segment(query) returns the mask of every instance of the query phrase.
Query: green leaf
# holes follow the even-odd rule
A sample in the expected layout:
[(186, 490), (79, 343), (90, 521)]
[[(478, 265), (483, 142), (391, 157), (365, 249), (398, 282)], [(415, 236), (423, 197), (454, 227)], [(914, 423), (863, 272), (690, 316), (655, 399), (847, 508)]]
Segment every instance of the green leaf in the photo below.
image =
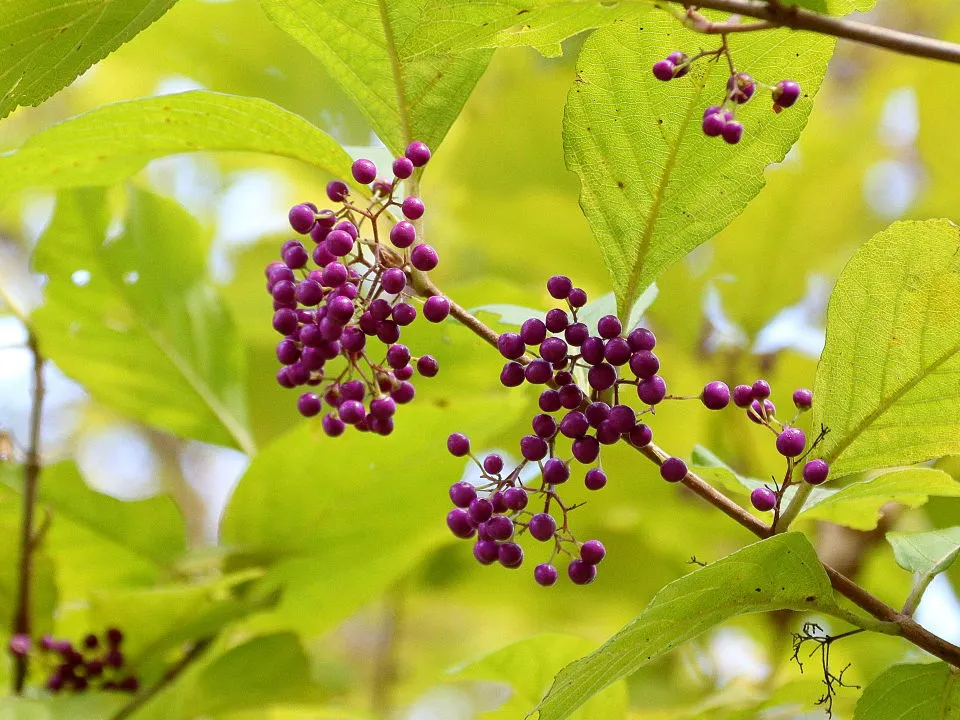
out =
[(702, 134), (702, 110), (723, 100), (728, 73), (724, 62), (698, 62), (689, 75), (666, 84), (653, 78), (651, 65), (677, 48), (698, 48), (706, 43), (703, 36), (682, 27), (668, 13), (654, 13), (639, 23), (620, 23), (594, 32), (584, 45), (577, 63), (578, 73), (567, 99), (563, 136), (567, 165), (581, 180), (580, 204), (598, 241), (613, 282), (621, 317), (640, 292), (667, 268), (730, 223), (764, 185), (763, 170), (768, 164), (781, 161), (805, 124), (834, 45), (834, 39), (782, 30), (731, 37), (731, 48), (739, 69), (765, 81), (790, 76), (802, 85), (805, 93), (795, 107), (776, 116), (762, 97), (738, 109), (738, 117), (745, 125), (744, 139), (736, 148)]
[(19, 106), (38, 105), (62, 88), (70, 84), (83, 72), (133, 37), (160, 17), (174, 4), (175, 0), (81, 0), (77, 2), (52, 4), (47, 0), (19, 0), (0, 5), (0, 119)]
[(892, 532), (886, 533), (886, 539), (892, 547), (896, 561), (905, 570), (926, 575), (934, 575), (946, 571), (952, 564), (960, 553), (960, 525), (943, 529), (919, 533)]
[(909, 464), (960, 452), (960, 386), (956, 381), (960, 368), (960, 234), (957, 227), (944, 219), (923, 222), (899, 222), (875, 236), (859, 249), (841, 273), (829, 303), (826, 342), (816, 376), (813, 427), (825, 426), (831, 429), (818, 451), (830, 464), (833, 477), (874, 468)]
[[(841, 487), (833, 487), (829, 484), (811, 488), (800, 514), (809, 518), (825, 520), (860, 530), (870, 530), (876, 527), (881, 517), (880, 509), (888, 502), (898, 502), (911, 507), (920, 507), (932, 496), (960, 497), (960, 484), (944, 471), (931, 468), (906, 468), (885, 473), (853, 482)], [(706, 448), (695, 446), (692, 456), (693, 470), (710, 483), (734, 493), (748, 493), (759, 487), (772, 487), (771, 483), (737, 474)], [(785, 490), (783, 505), (789, 505), (800, 485), (793, 485)]]
[(944, 662), (927, 664), (895, 665), (884, 672), (866, 687), (856, 707), (854, 720), (945, 720), (957, 720), (960, 716), (960, 677)]
[(289, 621), (319, 634), (382, 592), (420, 560), (427, 551), (452, 538), (443, 520), (450, 507), (447, 491), (452, 478), (460, 478), (466, 464), (441, 452), (450, 431), (467, 431), (476, 447), (511, 421), (519, 405), (516, 398), (483, 399), (465, 396), (439, 407), (418, 400), (397, 412), (396, 431), (387, 438), (352, 432), (334, 440), (323, 435), (318, 423), (305, 423), (268, 446), (253, 461), (230, 500), (221, 523), (221, 543), (271, 568), (264, 582), (285, 588), (275, 617), (264, 621), (269, 628), (284, 627)]
[(311, 679), (308, 659), (296, 635), (285, 633), (258, 637), (231, 649), (206, 668), (198, 678), (193, 690), (192, 710), (199, 715), (209, 715), (252, 707), (264, 708), (281, 703), (307, 703), (321, 699), (320, 688)]
[[(354, 101), (383, 142), (395, 153), (400, 153), (410, 140), (420, 140), (435, 148), (440, 144), (492, 56), (492, 50), (476, 50), (458, 53), (433, 48), (440, 36), (421, 22), (432, 14), (431, 4), (420, 0), (337, 0), (261, 0), (261, 5), (270, 19), (314, 54)], [(441, 26), (445, 34), (459, 29), (446, 24)]]
[(243, 384), (246, 371), (244, 350), (222, 300), (205, 279), (205, 242), (199, 224), (177, 204), (140, 190), (131, 190), (123, 233), (106, 243), (109, 222), (103, 190), (89, 189), (60, 193), (52, 223), (39, 242), (35, 258), (36, 269), (48, 275), (45, 304), (34, 313), (33, 320), (44, 353), (99, 400), (144, 423), (182, 436), (254, 451), (247, 424)]
[(151, 160), (171, 154), (205, 151), (232, 151), (265, 153), (300, 160), (331, 174), (343, 174), (351, 160), (333, 139), (303, 119), (265, 100), (203, 91), (191, 92), (117, 103), (103, 106), (54, 126), (35, 135), (16, 151), (0, 158), (0, 204), (27, 187), (70, 187), (112, 184), (135, 173)]
[[(538, 636), (517, 642), (484, 657), (457, 671), (453, 678), (460, 680), (494, 681), (508, 685), (511, 690), (508, 701), (494, 711), (483, 713), (484, 720), (515, 720), (522, 717), (537, 702), (549, 688), (553, 677), (558, 669), (588, 653), (595, 644), (579, 637), (565, 635), (549, 634)], [(584, 704), (573, 716), (579, 720), (614, 720), (625, 717), (628, 703), (626, 684), (622, 681), (599, 693)]]
[(800, 533), (785, 533), (757, 542), (673, 582), (659, 591), (642, 613), (596, 651), (563, 669), (557, 676), (549, 693), (536, 708), (538, 720), (562, 720), (602, 689), (665, 653), (727, 619), (743, 614), (782, 609), (832, 611), (835, 605), (830, 582), (807, 538)]
[(74, 720), (78, 718), (102, 719), (109, 718), (130, 702), (130, 698), (118, 693), (89, 693), (72, 693), (56, 696), (49, 696), (42, 699), (27, 699), (20, 697), (12, 697), (0, 698), (0, 716), (5, 720)]

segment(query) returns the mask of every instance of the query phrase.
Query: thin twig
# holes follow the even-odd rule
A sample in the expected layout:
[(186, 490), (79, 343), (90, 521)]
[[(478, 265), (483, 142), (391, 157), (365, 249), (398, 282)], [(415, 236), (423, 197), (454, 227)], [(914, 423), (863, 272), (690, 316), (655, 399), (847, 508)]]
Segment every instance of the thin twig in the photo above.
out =
[(694, 3), (684, 0), (660, 0), (687, 7), (694, 5), (698, 8), (729, 12), (768, 22), (775, 26), (827, 35), (894, 51), (902, 54), (956, 63), (960, 63), (960, 44), (868, 24), (852, 20), (824, 15), (794, 6), (785, 5), (775, 0), (698, 0)]
[(138, 694), (126, 705), (110, 718), (110, 720), (124, 720), (131, 716), (169, 685), (175, 681), (187, 668), (195, 660), (211, 645), (215, 638), (211, 637), (197, 641), (185, 655), (165, 672), (158, 682)]
[[(34, 529), (34, 517), (37, 499), (37, 489), (41, 469), (40, 452), (40, 429), (45, 388), (43, 375), (44, 361), (38, 347), (38, 341), (32, 330), (28, 328), (28, 338), (27, 345), (34, 357), (33, 372), (34, 376), (29, 441), (23, 470), (24, 476), (16, 604), (13, 623), (13, 633), (30, 636), (32, 627), (30, 610), (34, 552), (38, 544)], [(28, 659), (26, 654), (18, 654), (15, 658), (13, 685), (15, 693), (22, 694), (28, 670)]]

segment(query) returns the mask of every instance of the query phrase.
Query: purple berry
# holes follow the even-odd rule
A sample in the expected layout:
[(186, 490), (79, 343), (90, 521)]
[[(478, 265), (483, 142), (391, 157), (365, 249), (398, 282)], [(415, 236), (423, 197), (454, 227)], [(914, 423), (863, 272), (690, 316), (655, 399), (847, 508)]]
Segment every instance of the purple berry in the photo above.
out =
[(644, 403), (648, 405), (655, 405), (662, 401), (666, 394), (666, 384), (662, 377), (655, 375), (650, 378), (643, 380), (637, 385), (637, 390), (638, 398)]
[(522, 324), (519, 335), (527, 346), (540, 345), (546, 339), (547, 329), (543, 321), (536, 318), (530, 318)]
[(615, 337), (607, 341), (604, 350), (604, 359), (609, 363), (615, 366), (620, 366), (626, 363), (631, 357), (631, 350), (628, 341), (621, 337)]
[(297, 362), (300, 358), (300, 351), (295, 341), (288, 339), (284, 339), (276, 346), (276, 355), (279, 361), (285, 365), (291, 365)]
[(584, 585), (592, 583), (595, 579), (597, 574), (597, 566), (586, 563), (581, 560), (573, 560), (568, 567), (568, 575), (575, 585)]
[(397, 294), (401, 292), (406, 285), (406, 277), (403, 271), (398, 268), (390, 268), (385, 271), (381, 277), (381, 284), (384, 291), (390, 294)]
[(567, 299), (568, 303), (574, 308), (579, 308), (585, 306), (588, 298), (585, 291), (580, 288), (575, 288), (568, 294)]
[(431, 152), (429, 148), (425, 143), (418, 141), (413, 141), (405, 148), (405, 156), (415, 167), (422, 167), (431, 159)]
[(481, 564), (487, 565), (491, 564), (497, 560), (499, 556), (499, 548), (496, 542), (489, 540), (479, 540), (474, 546), (473, 550), (474, 556)]
[(423, 216), (425, 209), (424, 203), (418, 198), (413, 196), (409, 196), (402, 201), (401, 210), (404, 216), (411, 220), (416, 220)]
[(515, 487), (511, 487), (503, 490), (503, 500), (508, 510), (519, 511), (525, 508), (528, 502), (528, 498), (527, 494), (523, 489)]
[(756, 89), (756, 86), (751, 76), (742, 72), (734, 75), (729, 78), (727, 84), (728, 93), (731, 100), (736, 103), (741, 104), (745, 103), (751, 99)]
[(430, 322), (439, 323), (446, 319), (450, 311), (450, 302), (446, 297), (439, 295), (428, 297), (425, 302), (423, 308), (424, 317)]
[(547, 587), (554, 585), (558, 578), (558, 571), (554, 565), (547, 563), (543, 563), (536, 566), (534, 572), (534, 579), (540, 586)]
[(327, 250), (335, 256), (340, 257), (344, 256), (350, 253), (354, 245), (354, 240), (350, 234), (342, 230), (332, 230), (328, 235), (324, 242)]
[(532, 516), (528, 525), (528, 529), (531, 536), (538, 541), (545, 542), (553, 538), (557, 528), (556, 520), (550, 515), (546, 513), (539, 513)]
[(687, 467), (682, 459), (675, 457), (671, 457), (664, 460), (660, 467), (660, 473), (663, 478), (669, 482), (680, 482), (686, 475), (687, 471)]
[(545, 360), (539, 359), (535, 359), (526, 365), (524, 369), (524, 376), (526, 380), (532, 384), (545, 384), (551, 379), (553, 372), (551, 364)]
[(642, 423), (637, 425), (629, 431), (628, 438), (631, 444), (639, 448), (647, 446), (652, 440), (653, 435), (652, 430), (648, 425)]
[(318, 415), (322, 407), (322, 402), (320, 397), (313, 393), (304, 393), (298, 400), (298, 410), (300, 414), (306, 417), (312, 417)]
[(598, 468), (593, 468), (588, 470), (584, 480), (586, 488), (590, 490), (598, 490), (603, 488), (607, 483), (607, 476), (604, 471)]
[(296, 312), (288, 308), (281, 308), (274, 313), (272, 323), (275, 330), (284, 335), (290, 335), (298, 328), (298, 317)]
[(546, 361), (550, 363), (557, 363), (562, 361), (566, 358), (568, 346), (564, 340), (556, 337), (548, 337), (539, 345), (539, 355)]
[(770, 396), (771, 392), (771, 388), (768, 382), (762, 379), (758, 379), (751, 387), (752, 399), (761, 400)]
[(569, 479), (570, 472), (567, 464), (557, 458), (550, 458), (543, 464), (543, 478), (546, 483), (552, 485), (562, 484)]
[(612, 445), (621, 439), (622, 433), (618, 431), (611, 421), (608, 419), (601, 423), (597, 429), (596, 436), (599, 443), (606, 445)]
[(338, 413), (341, 420), (348, 424), (354, 425), (360, 423), (364, 418), (366, 414), (362, 403), (356, 400), (345, 400), (340, 405), (338, 409)]
[(587, 435), (572, 442), (571, 451), (578, 462), (586, 465), (594, 462), (599, 455), (600, 447), (599, 441), (595, 437)]
[(759, 400), (753, 400), (750, 405), (747, 411), (747, 415), (751, 421), (758, 424), (762, 424), (775, 416), (776, 410), (774, 405), (769, 399), (764, 399), (762, 407)]
[(22, 633), (12, 635), (8, 647), (11, 654), (20, 657), (26, 656), (30, 649), (32, 644), (29, 635)]
[(601, 338), (606, 339), (617, 337), (621, 334), (622, 326), (618, 318), (613, 315), (607, 315), (600, 318), (598, 322), (598, 333)]
[(467, 455), (470, 451), (470, 443), (468, 438), (465, 434), (455, 432), (450, 435), (447, 440), (447, 449), (454, 457), (462, 457)]
[(632, 350), (636, 352), (641, 351), (652, 351), (656, 345), (656, 337), (651, 331), (645, 328), (637, 328), (628, 335), (628, 342)]
[(514, 525), (510, 519), (502, 515), (498, 515), (491, 518), (486, 524), (486, 529), (487, 533), (492, 540), (499, 541), (506, 541), (513, 535)]
[(546, 456), (548, 449), (546, 441), (542, 438), (536, 435), (525, 435), (520, 442), (521, 455), (528, 461), (537, 461), (541, 460)]
[(610, 407), (604, 402), (597, 401), (590, 404), (585, 410), (585, 414), (591, 426), (596, 428), (605, 420), (609, 417), (610, 411)]
[(497, 454), (488, 454), (484, 459), (482, 464), (484, 471), (490, 474), (495, 475), (501, 472), (504, 466), (503, 458)]
[(604, 361), (605, 349), (605, 345), (602, 339), (598, 337), (587, 337), (581, 345), (581, 354), (583, 361), (591, 365), (598, 365)]
[(605, 363), (601, 363), (590, 368), (588, 372), (588, 382), (594, 390), (601, 391), (609, 389), (615, 384), (617, 377), (616, 369), (612, 365)]
[(782, 108), (788, 108), (795, 104), (801, 93), (801, 89), (798, 83), (790, 80), (782, 80), (777, 83), (772, 92), (772, 96), (775, 106)]
[(516, 387), (522, 384), (525, 379), (525, 371), (523, 365), (515, 361), (512, 361), (505, 364), (502, 369), (500, 375), (500, 383), (506, 387)]
[[(393, 375), (396, 379), (401, 381), (408, 380), (414, 375), (414, 369), (412, 365), (407, 365), (401, 368), (394, 369)], [(388, 390), (392, 388), (393, 385), (388, 376), (385, 378), (380, 378), (378, 383), (382, 391), (386, 392)]]
[(811, 408), (813, 400), (813, 395), (812, 391), (806, 388), (801, 388), (794, 391), (792, 398), (795, 405), (799, 410), (804, 411), (808, 410)]
[(560, 300), (566, 299), (573, 287), (572, 282), (569, 277), (561, 275), (556, 275), (549, 278), (546, 285), (548, 293), (555, 299)]
[(550, 332), (555, 333), (563, 332), (569, 324), (569, 318), (567, 314), (563, 309), (555, 308), (547, 312), (545, 319), (545, 323), (546, 327)]
[(500, 335), (497, 342), (498, 349), (502, 356), (510, 360), (515, 360), (523, 356), (525, 350), (525, 346), (523, 341), (519, 334), (511, 332), (505, 332)]
[(417, 360), (416, 369), (419, 374), (424, 377), (431, 378), (437, 375), (439, 368), (438, 362), (432, 355), (424, 355)]
[(743, 408), (750, 405), (753, 398), (751, 386), (742, 384), (734, 387), (732, 395), (735, 406)]
[(343, 181), (337, 180), (333, 180), (328, 183), (326, 187), (326, 194), (329, 199), (334, 202), (341, 202), (349, 195), (349, 188)]
[(415, 247), (411, 253), (410, 261), (414, 268), (423, 272), (427, 272), (436, 268), (439, 263), (439, 257), (437, 252), (432, 246), (425, 244), (420, 244)]
[(404, 381), (389, 395), (398, 403), (405, 404), (413, 400), (415, 393), (415, 386), (409, 382)]
[(675, 77), (683, 77), (689, 72), (690, 66), (686, 64), (688, 60), (687, 55), (680, 51), (676, 51), (668, 55), (667, 60), (674, 64), (675, 68)]
[(470, 516), (465, 509), (457, 508), (450, 511), (447, 516), (447, 526), (456, 537), (464, 539), (472, 537), (475, 532)]
[(728, 404), (730, 400), (730, 392), (728, 386), (721, 381), (714, 381), (705, 385), (700, 397), (705, 407), (712, 410), (719, 410), (725, 408)]
[(391, 317), (396, 324), (402, 327), (410, 325), (417, 318), (417, 312), (415, 307), (408, 303), (401, 302), (394, 306)]
[(410, 177), (414, 171), (414, 165), (409, 158), (401, 157), (394, 160), (392, 165), (392, 169), (394, 176), (400, 179), (405, 179)]
[(742, 137), (744, 129), (742, 124), (734, 119), (725, 124), (722, 130), (722, 136), (725, 142), (729, 144), (738, 144)]
[(462, 481), (452, 484), (449, 490), (449, 496), (454, 505), (460, 508), (465, 508), (469, 507), (471, 502), (477, 497), (476, 489), (471, 483)]
[(659, 80), (664, 81), (668, 81), (673, 80), (675, 68), (674, 64), (668, 60), (664, 59), (655, 63), (652, 68), (653, 75)]
[(716, 137), (721, 136), (726, 125), (726, 121), (722, 114), (718, 112), (714, 112), (705, 116), (702, 121), (702, 129), (705, 135), (709, 137)]
[(632, 372), (638, 377), (642, 379), (648, 379), (654, 377), (660, 368), (660, 363), (659, 359), (653, 352), (640, 350), (633, 353), (630, 358), (629, 364)]
[(396, 247), (401, 249), (409, 247), (416, 241), (416, 230), (414, 225), (406, 221), (400, 221), (390, 231), (389, 236), (391, 243)]
[(288, 219), (291, 226), (294, 231), (301, 234), (305, 234), (309, 233), (315, 223), (315, 213), (313, 209), (304, 204), (299, 204), (292, 207), (288, 214)]
[(479, 524), (488, 520), (494, 515), (494, 508), (493, 504), (490, 500), (483, 498), (476, 498), (470, 502), (468, 510), (470, 518), (473, 522)]
[(803, 479), (811, 485), (818, 485), (822, 483), (827, 479), (829, 472), (829, 467), (828, 463), (821, 459), (816, 459), (807, 462), (804, 466), (802, 473)]
[(626, 433), (633, 429), (636, 423), (636, 415), (634, 410), (629, 406), (620, 404), (611, 408), (608, 419), (614, 429), (619, 433)]
[(297, 243), (286, 248), (282, 253), (282, 258), (285, 264), (291, 269), (296, 269), (303, 268), (311, 258), (301, 243)]
[(605, 558), (605, 548), (598, 540), (588, 540), (580, 547), (580, 554), (582, 561), (590, 565), (597, 565)]
[(498, 558), (501, 565), (506, 568), (513, 569), (520, 567), (522, 563), (524, 555), (523, 550), (520, 545), (510, 542), (500, 544)]
[(750, 499), (752, 504), (758, 511), (768, 511), (773, 509), (776, 505), (777, 500), (775, 492), (765, 487), (755, 489), (751, 492)]
[(779, 433), (776, 440), (776, 446), (779, 453), (787, 457), (794, 457), (802, 453), (806, 443), (805, 433), (798, 428), (788, 428)]
[(568, 325), (564, 332), (564, 336), (567, 343), (573, 346), (580, 346), (589, 336), (589, 329), (587, 325), (580, 322)]
[(570, 410), (574, 410), (580, 407), (584, 400), (584, 396), (581, 390), (575, 384), (569, 384), (560, 387), (558, 391), (558, 397), (563, 408)]
[(376, 165), (369, 159), (358, 159), (352, 164), (351, 171), (354, 178), (358, 183), (366, 185), (371, 183), (376, 179), (377, 171)]
[(377, 418), (384, 420), (393, 416), (396, 411), (396, 401), (389, 397), (381, 397), (370, 402), (370, 414)]

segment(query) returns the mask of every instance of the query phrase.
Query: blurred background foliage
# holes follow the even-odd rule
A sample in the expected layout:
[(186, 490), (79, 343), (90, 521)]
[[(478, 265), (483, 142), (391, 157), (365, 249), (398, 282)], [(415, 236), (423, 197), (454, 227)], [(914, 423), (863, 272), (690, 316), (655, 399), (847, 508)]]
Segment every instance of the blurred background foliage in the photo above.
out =
[[(111, 624), (126, 628), (134, 661), (146, 682), (158, 678), (184, 641), (220, 632), (210, 651), (134, 718), (425, 718), (522, 717), (565, 663), (587, 652), (638, 613), (660, 587), (691, 570), (691, 558), (711, 562), (750, 541), (751, 536), (618, 446), (604, 453), (610, 484), (577, 513), (583, 537), (601, 537), (609, 551), (598, 581), (588, 588), (538, 588), (527, 573), (480, 567), (444, 527), (447, 487), (467, 470), (443, 451), (444, 437), (453, 430), (471, 432), (476, 448), (497, 448), (514, 455), (536, 397), (500, 388), (498, 356), (460, 327), (410, 328), (410, 346), (429, 349), (440, 359), (441, 376), (419, 385), (417, 402), (402, 411), (394, 437), (383, 439), (352, 433), (332, 442), (296, 414), (294, 395), (276, 386), (271, 307), (263, 291), (262, 266), (277, 257), (291, 203), (322, 197), (326, 176), (289, 161), (245, 154), (192, 154), (153, 161), (130, 181), (103, 194), (63, 193), (59, 204), (78, 203), (90, 217), (58, 225), (51, 193), (28, 191), (0, 208), (0, 425), (16, 448), (0, 469), (0, 631), (7, 632), (13, 599), (20, 452), (27, 442), (30, 358), (13, 307), (47, 294), (37, 320), (54, 339), (85, 318), (102, 317), (122, 358), (139, 312), (171, 327), (202, 314), (204, 330), (189, 351), (196, 368), (240, 408), (259, 455), (238, 487), (251, 459), (238, 449), (181, 439), (159, 428), (178, 427), (176, 417), (136, 422), (181, 387), (152, 372), (164, 348), (138, 344), (137, 359), (148, 371), (141, 395), (102, 402), (117, 369), (90, 364), (72, 380), (50, 366), (43, 432), (42, 504), (52, 519), (37, 566), (36, 629), (75, 639)], [(811, 385), (822, 343), (825, 306), (834, 278), (858, 245), (897, 218), (958, 217), (960, 148), (956, 138), (958, 68), (840, 43), (805, 133), (784, 162), (767, 170), (767, 187), (733, 224), (664, 274), (645, 322), (654, 330), (671, 390), (694, 393), (710, 378), (735, 383), (769, 378), (777, 405), (789, 406), (792, 389)], [(438, 285), (465, 307), (504, 302), (547, 309), (546, 276), (565, 272), (597, 298), (611, 283), (578, 203), (578, 180), (564, 168), (559, 125), (582, 37), (574, 37), (553, 60), (524, 48), (499, 50), (424, 175), (427, 234), (444, 260), (434, 274)], [(11, 150), (36, 131), (104, 103), (195, 88), (265, 97), (315, 123), (357, 156), (390, 157), (354, 106), (306, 50), (268, 22), (255, 0), (180, 1), (160, 20), (40, 107), (21, 109), (0, 123), (0, 150)], [(580, 718), (819, 718), (820, 675), (791, 665), (790, 635), (802, 621), (790, 612), (744, 618), (715, 629), (608, 690), (582, 709)], [(711, 414), (674, 402), (657, 410), (659, 444), (681, 457), (701, 443), (744, 474), (764, 478), (779, 464), (766, 432), (732, 411)], [(900, 606), (911, 585), (879, 534), (805, 522), (823, 556), (891, 604)], [(869, 21), (960, 41), (960, 7), (948, 0), (910, 3), (881, 0)], [(876, 635), (853, 637), (834, 648), (834, 662), (863, 686), (891, 663), (919, 656), (904, 641)], [(108, 717), (120, 700), (92, 696), (22, 704), (0, 699), (0, 717)], [(921, 620), (954, 642), (960, 640), (956, 568), (936, 581), (921, 609)], [(881, 526), (920, 531), (956, 523), (960, 501), (949, 497), (915, 510), (890, 509)], [(191, 436), (237, 446), (218, 418), (194, 417), (210, 431)], [(132, 213), (114, 251), (95, 256), (119, 213)], [(144, 281), (135, 294), (116, 292), (117, 279), (133, 271)], [(836, 717), (851, 717), (855, 690), (837, 697)], [(946, 460), (939, 464), (959, 478), (960, 464)]]

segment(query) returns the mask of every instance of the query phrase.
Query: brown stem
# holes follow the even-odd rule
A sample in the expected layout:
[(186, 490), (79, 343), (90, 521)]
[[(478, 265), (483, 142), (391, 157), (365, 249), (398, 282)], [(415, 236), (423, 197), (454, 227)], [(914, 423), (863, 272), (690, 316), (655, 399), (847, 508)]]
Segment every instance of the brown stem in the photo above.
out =
[[(13, 620), (13, 633), (30, 636), (32, 628), (30, 611), (33, 564), (33, 555), (40, 538), (34, 530), (34, 518), (37, 500), (37, 487), (41, 469), (40, 454), (40, 432), (43, 402), (45, 391), (43, 375), (44, 360), (39, 351), (37, 339), (32, 330), (28, 328), (28, 347), (33, 355), (34, 363), (34, 379), (28, 447), (23, 470), (24, 479), (16, 603)], [(14, 692), (22, 694), (28, 670), (28, 659), (26, 655), (16, 655), (13, 682)]]
[(110, 718), (110, 720), (126, 720), (180, 676), (194, 660), (195, 660), (211, 645), (215, 638), (211, 637), (197, 641), (176, 664), (172, 665), (156, 683), (138, 694), (126, 705)]
[[(678, 5), (729, 12), (768, 22), (774, 26), (832, 36), (891, 50), (902, 54), (956, 63), (960, 63), (960, 44), (886, 28), (874, 26), (853, 20), (828, 16), (793, 6), (784, 5), (776, 0), (698, 0), (694, 3), (684, 0), (661, 0)], [(692, 29), (697, 30), (696, 25), (691, 25)]]
[[(850, 579), (825, 563), (821, 563), (834, 589), (875, 618), (897, 624), (903, 637), (922, 649), (960, 669), (960, 648), (928, 631), (904, 614), (887, 605)], [(694, 473), (688, 471), (682, 482), (685, 486), (758, 537), (765, 538), (774, 534), (771, 528)], [(498, 334), (457, 305), (459, 313), (450, 312), (467, 327), (495, 346)], [(659, 466), (669, 455), (652, 443), (644, 447), (635, 449)], [(427, 295), (437, 295), (443, 293), (429, 280), (420, 273), (416, 280), (416, 290)], [(746, 0), (724, 0), (728, 2), (743, 2)], [(704, 1), (699, 6), (709, 7)], [(451, 308), (456, 305), (451, 300)]]

